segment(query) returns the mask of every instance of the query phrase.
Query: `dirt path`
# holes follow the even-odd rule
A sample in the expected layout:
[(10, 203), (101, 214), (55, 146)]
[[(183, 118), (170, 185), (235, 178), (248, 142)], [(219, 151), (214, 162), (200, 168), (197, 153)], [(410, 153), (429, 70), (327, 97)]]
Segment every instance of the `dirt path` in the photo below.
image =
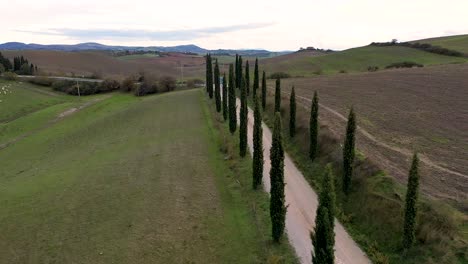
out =
[[(373, 142), (373, 143), (377, 145), (399, 153), (407, 157), (410, 157), (414, 154), (409, 150), (389, 145), (379, 140), (367, 131), (361, 127), (357, 125), (357, 130), (369, 140)], [(425, 155), (420, 153), (419, 156), (421, 162), (430, 167), (439, 171), (459, 176), (459, 177), (468, 178), (468, 175), (463, 174), (449, 169), (441, 166), (437, 164), (431, 160)], [(347, 122), (347, 118), (338, 112), (331, 108), (319, 103), (320, 107), (331, 113), (342, 121)], [(311, 103), (311, 99), (304, 97), (296, 95), (296, 97), (309, 103)], [(307, 109), (311, 108), (307, 105), (303, 105)], [(281, 93), (287, 94), (285, 91)]]
[(92, 105), (96, 103), (106, 99), (110, 97), (112, 95), (108, 95), (86, 102), (78, 107), (74, 107), (66, 110), (61, 113), (55, 118), (46, 123), (45, 125), (41, 127), (28, 132), (21, 135), (6, 142), (7, 143), (0, 144), (0, 150), (4, 149), (13, 144), (27, 137), (45, 129), (49, 127), (63, 119), (68, 116), (74, 113)]
[[(287, 153), (285, 153), (284, 167), (285, 181), (286, 185), (285, 190), (286, 203), (288, 206), (286, 218), (286, 231), (290, 242), (299, 258), (302, 263), (311, 263), (311, 257), (312, 245), (310, 237), (310, 231), (314, 229), (316, 211), (318, 204), (318, 197), (302, 174), (295, 165)], [(352, 239), (340, 223), (336, 220), (335, 229), (335, 238), (336, 242), (335, 249), (336, 264), (349, 264), (356, 263), (360, 264), (371, 263), (365, 254)], [(269, 192), (270, 188), (270, 178), (269, 174), (271, 166), (270, 161), (270, 152), (272, 135), (270, 130), (263, 122), (264, 171), (263, 174), (263, 184), (265, 191)], [(252, 155), (253, 152), (253, 126), (254, 121), (252, 109), (249, 108), (248, 115), (248, 140), (249, 150)], [(240, 105), (240, 100), (237, 98), (237, 105)]]

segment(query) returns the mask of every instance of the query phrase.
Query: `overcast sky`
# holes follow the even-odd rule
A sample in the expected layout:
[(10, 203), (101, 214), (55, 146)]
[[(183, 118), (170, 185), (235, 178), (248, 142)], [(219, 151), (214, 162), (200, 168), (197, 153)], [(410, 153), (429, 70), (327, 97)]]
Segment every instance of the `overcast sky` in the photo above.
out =
[(445, 35), (468, 34), (468, 0), (288, 0), (248, 0), (218, 1), (202, 0), (192, 1), (170, 0), (154, 0), (150, 1), (136, 0), (113, 0), (109, 1), (89, 0), (68, 1), (64, 0), (0, 0), (2, 11), (0, 17), (0, 43), (14, 41), (45, 44), (73, 44), (81, 42), (96, 42), (112, 45), (168, 45), (195, 44), (207, 49), (224, 48), (263, 48), (271, 50), (295, 50), (301, 47), (312, 46), (320, 48), (344, 49), (368, 44), (373, 41), (388, 41), (394, 38), (404, 41)]

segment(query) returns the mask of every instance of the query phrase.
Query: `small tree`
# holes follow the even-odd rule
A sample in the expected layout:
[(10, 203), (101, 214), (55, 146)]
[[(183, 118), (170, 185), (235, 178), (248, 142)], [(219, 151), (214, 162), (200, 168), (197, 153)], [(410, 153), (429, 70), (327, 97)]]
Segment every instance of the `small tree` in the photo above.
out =
[(270, 215), (272, 223), (272, 237), (275, 242), (279, 242), (284, 232), (286, 211), (284, 189), (284, 152), (282, 142), (282, 136), (281, 117), (279, 112), (275, 112), (275, 117), (274, 128), (272, 138), (272, 145), (270, 151), (271, 166), (270, 175), (270, 182), (271, 186), (270, 193)]
[(411, 247), (414, 241), (415, 237), (416, 222), (417, 210), (418, 190), (419, 186), (419, 174), (418, 169), (419, 165), (419, 160), (416, 152), (413, 157), (411, 168), (409, 174), (408, 180), (406, 197), (405, 204), (404, 227), (403, 232), (403, 248), (407, 249)]
[(347, 194), (349, 193), (352, 175), (353, 173), (353, 165), (355, 154), (355, 131), (356, 127), (355, 116), (353, 109), (351, 108), (348, 119), (345, 142), (343, 152), (343, 191)]
[(266, 92), (267, 94), (266, 88), (267, 90), (266, 83), (266, 76), (265, 71), (263, 71), (262, 80), (262, 109), (265, 110), (266, 106), (266, 95), (267, 97)]
[(242, 85), (243, 79), (243, 75), (242, 56), (239, 56), (238, 67), (238, 84), (237, 88), (239, 88), (240, 89)]
[(262, 124), (262, 116), (260, 104), (258, 99), (254, 96), (254, 105), (255, 103), (254, 112), (254, 118), (253, 141), (253, 189), (257, 189), (259, 185), (261, 185), (263, 174), (263, 166), (264, 162), (263, 157), (263, 143), (262, 139), (263, 135)]
[(247, 97), (250, 93), (250, 76), (249, 63), (247, 59), (245, 67), (245, 85)]
[(221, 110), (221, 106), (220, 81), (220, 76), (219, 67), (217, 59), (216, 58), (215, 64), (214, 75), (215, 97), (215, 103), (217, 112), (220, 112)]
[(275, 112), (279, 112), (280, 114), (281, 108), (281, 96), (280, 83), (280, 79), (278, 78), (276, 79), (275, 94), (275, 109), (274, 107)]
[(322, 187), (319, 196), (319, 204), (327, 208), (329, 217), (329, 221), (332, 228), (334, 228), (334, 220), (336, 211), (335, 207), (336, 201), (333, 174), (331, 164), (327, 164), (326, 169), (325, 167), (325, 172), (321, 187)]
[(228, 96), (229, 98), (228, 102), (229, 112), (229, 126), (231, 134), (233, 134), (236, 130), (237, 124), (236, 107), (236, 103), (235, 84), (233, 64), (230, 64), (229, 71), (229, 86), (228, 90), (229, 92)]
[(310, 134), (310, 139), (309, 156), (312, 161), (316, 158), (317, 154), (318, 146), (318, 109), (319, 111), (318, 97), (317, 93), (315, 90), (314, 95), (311, 107), (310, 122), (309, 126)]
[(296, 110), (295, 91), (294, 87), (293, 85), (292, 90), (290, 97), (290, 111), (289, 126), (290, 136), (291, 138), (295, 136), (296, 130)]
[(226, 75), (224, 72), (223, 77), (223, 81), (222, 98), (222, 103), (223, 115), (225, 122), (228, 118), (228, 89)]
[(245, 78), (241, 81), (243, 82), (241, 86), (241, 95), (240, 102), (241, 100), (240, 113), (240, 121), (239, 132), (240, 140), (239, 142), (240, 152), (239, 152), (241, 157), (245, 157), (247, 149), (247, 127), (248, 117), (247, 98), (246, 87)]
[(254, 70), (254, 74), (253, 91), (253, 98), (256, 98), (257, 94), (257, 91), (259, 87), (259, 80), (258, 63), (258, 58), (256, 58), (255, 63)]

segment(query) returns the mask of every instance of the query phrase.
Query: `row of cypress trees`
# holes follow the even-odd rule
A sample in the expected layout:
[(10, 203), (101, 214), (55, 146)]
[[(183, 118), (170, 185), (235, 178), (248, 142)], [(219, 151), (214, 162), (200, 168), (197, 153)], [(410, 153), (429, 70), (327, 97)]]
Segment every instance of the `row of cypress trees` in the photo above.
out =
[[(219, 65), (215, 60), (214, 79), (214, 95), (216, 102), (216, 108), (219, 113), (222, 107), (224, 119), (229, 121), (229, 127), (231, 134), (234, 134), (237, 128), (236, 101), (236, 96), (235, 87), (240, 89), (239, 137), (239, 153), (241, 157), (245, 157), (247, 152), (247, 136), (248, 112), (247, 99), (250, 93), (250, 79), (249, 64), (246, 60), (245, 69), (245, 74), (243, 74), (242, 63), (242, 57), (237, 55), (235, 65), (229, 65), (229, 81), (224, 76), (223, 80), (222, 103), (220, 96)], [(270, 150), (271, 165), (270, 176), (271, 189), (270, 192), (270, 216), (272, 223), (272, 236), (274, 241), (279, 242), (284, 232), (286, 211), (284, 189), (284, 152), (282, 142), (282, 136), (281, 117), (279, 112), (275, 114), (275, 126), (273, 132), (272, 146)], [(261, 102), (257, 96), (260, 85), (259, 81), (258, 60), (256, 58), (254, 72), (254, 80), (252, 90), (254, 105), (253, 151), (252, 176), (252, 186), (256, 191), (262, 183), (264, 158), (263, 150), (262, 108), (265, 109), (266, 103), (266, 85), (265, 72), (263, 72), (262, 81), (262, 95)], [(207, 54), (206, 78), (207, 92), (212, 99), (213, 82), (212, 75), (212, 65), (211, 55)]]
[[(316, 225), (314, 230), (311, 234), (311, 238), (314, 246), (313, 263), (334, 263), (334, 232), (335, 202), (335, 196), (333, 176), (329, 163), (326, 167), (321, 190), (319, 197), (319, 204), (316, 215)], [(404, 224), (403, 231), (403, 239), (402, 244), (405, 249), (409, 248), (414, 243), (416, 226), (417, 202), (419, 181), (418, 164), (419, 160), (416, 153), (414, 154), (408, 180), (407, 191), (405, 202)], [(349, 113), (343, 152), (343, 191), (347, 196), (350, 191), (351, 180), (353, 173), (353, 166), (355, 155), (355, 142), (356, 120), (355, 114), (352, 107)], [(317, 157), (318, 147), (318, 112), (319, 106), (317, 93), (315, 90), (312, 102), (310, 116), (309, 132), (310, 138), (309, 156), (312, 162)], [(290, 96), (290, 124), (289, 130), (291, 138), (295, 136), (296, 128), (296, 99), (294, 86), (293, 85)], [(277, 78), (275, 90), (275, 112), (280, 108), (280, 82)]]
[[(275, 88), (275, 117), (272, 140), (272, 146), (270, 150), (271, 167), (270, 174), (270, 215), (272, 223), (272, 236), (274, 241), (279, 242), (284, 232), (286, 211), (284, 191), (284, 151), (282, 143), (281, 106), (281, 81), (277, 78)], [(313, 254), (313, 263), (334, 263), (334, 220), (336, 212), (335, 205), (335, 195), (333, 175), (331, 166), (327, 165), (323, 179), (316, 216), (316, 225), (311, 235), (314, 248)], [(249, 85), (247, 81), (249, 79), (248, 62), (246, 62), (245, 78), (242, 73), (242, 57), (236, 55), (236, 62), (235, 67), (231, 64), (229, 68), (229, 82), (223, 77), (223, 115), (226, 121), (228, 113), (230, 131), (234, 134), (237, 124), (235, 87), (239, 88), (241, 93), (240, 99), (241, 103), (239, 132), (240, 138), (240, 156), (245, 157), (247, 145), (247, 121), (248, 115), (247, 98), (249, 90)], [(257, 91), (259, 87), (258, 60), (255, 61), (254, 80), (252, 93), (254, 101), (254, 120), (253, 143), (254, 147), (252, 184), (254, 189), (258, 189), (261, 184), (263, 173), (263, 166), (262, 115), (260, 105), (260, 101), (257, 97)], [(415, 153), (408, 181), (408, 188), (405, 203), (405, 216), (403, 238), (403, 244), (406, 249), (414, 243), (417, 208), (417, 202), (419, 181), (418, 166), (418, 158)], [(343, 153), (343, 192), (349, 195), (355, 155), (355, 141), (356, 119), (352, 107), (349, 114)], [(318, 157), (318, 116), (319, 106), (317, 92), (314, 92), (311, 108), (309, 129), (310, 139), (309, 156), (312, 161)], [(296, 99), (294, 86), (291, 91), (290, 104), (290, 121), (289, 126), (290, 136), (294, 137), (296, 133)], [(219, 67), (216, 60), (215, 65), (215, 97), (217, 101), (221, 101), (219, 94)], [(266, 85), (265, 72), (263, 72), (262, 81), (262, 90), (261, 107), (265, 110), (266, 102)], [(207, 85), (211, 81), (207, 73)], [(207, 72), (211, 71), (211, 66), (207, 66)], [(218, 112), (221, 107), (216, 103)], [(211, 55), (207, 61), (211, 62)]]

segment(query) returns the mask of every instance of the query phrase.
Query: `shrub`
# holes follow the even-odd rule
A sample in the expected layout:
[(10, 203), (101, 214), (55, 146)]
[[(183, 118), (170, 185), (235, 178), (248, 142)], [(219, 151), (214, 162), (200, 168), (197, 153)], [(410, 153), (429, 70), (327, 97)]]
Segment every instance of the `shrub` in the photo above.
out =
[(368, 66), (367, 70), (369, 71), (367, 72), (374, 72), (378, 71), (379, 67), (377, 66)]
[(5, 68), (2, 63), (1, 65), (0, 63), (0, 74), (4, 72), (5, 72)]
[(107, 79), (100, 83), (99, 84), (97, 88), (98, 88), (98, 92), (109, 92), (120, 89), (120, 84), (118, 81), (109, 79)]
[(168, 76), (164, 76), (160, 78), (159, 83), (160, 92), (167, 92), (175, 90), (176, 86), (176, 82), (175, 78)]
[(319, 75), (323, 74), (323, 70), (322, 69), (318, 69), (313, 72), (313, 73), (317, 75)]
[(401, 62), (393, 63), (385, 67), (386, 69), (395, 68), (405, 68), (420, 67), (424, 67), (422, 66), (424, 65), (413, 62), (405, 61), (406, 62)]
[(199, 87), (204, 85), (204, 81), (200, 79), (189, 79), (188, 81), (187, 79), (186, 86), (188, 88), (192, 88)]
[(288, 78), (292, 77), (287, 73), (283, 72), (274, 72), (276, 73), (272, 73), (269, 77), (271, 79), (281, 79)]
[(53, 80), (47, 77), (43, 76), (38, 76), (40, 77), (36, 77), (28, 79), (28, 82), (38, 85), (45, 86), (53, 86), (51, 85), (55, 82)]
[(347, 71), (342, 69), (342, 70), (339, 71), (339, 73), (347, 73)]
[(5, 72), (3, 75), (6, 80), (17, 80), (18, 77), (17, 74), (16, 74), (12, 72)]
[(127, 77), (120, 85), (120, 91), (125, 92), (130, 92), (135, 90), (136, 89), (135, 80), (133, 78), (129, 77)]

